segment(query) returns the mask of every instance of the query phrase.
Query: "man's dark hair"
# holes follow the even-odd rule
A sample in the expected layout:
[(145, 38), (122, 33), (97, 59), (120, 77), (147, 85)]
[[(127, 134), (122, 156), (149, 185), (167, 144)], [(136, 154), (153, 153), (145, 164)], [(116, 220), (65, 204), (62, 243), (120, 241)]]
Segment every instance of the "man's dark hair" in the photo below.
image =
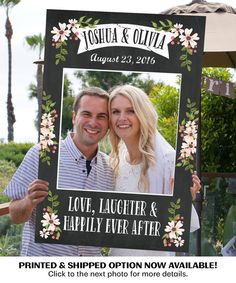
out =
[(84, 89), (81, 91), (79, 93), (76, 97), (74, 101), (73, 108), (73, 110), (76, 114), (80, 106), (80, 102), (83, 96), (87, 95), (90, 96), (99, 97), (107, 100), (108, 102), (109, 98), (109, 94), (104, 90), (98, 87), (91, 87)]

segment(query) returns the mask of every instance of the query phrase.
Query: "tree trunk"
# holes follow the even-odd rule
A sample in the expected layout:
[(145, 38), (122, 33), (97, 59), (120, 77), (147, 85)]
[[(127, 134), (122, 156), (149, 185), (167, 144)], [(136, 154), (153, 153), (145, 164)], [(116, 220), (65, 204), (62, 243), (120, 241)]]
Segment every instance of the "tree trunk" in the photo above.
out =
[[(41, 120), (42, 112), (42, 101), (43, 83), (43, 64), (41, 64), (39, 63), (37, 67), (37, 89), (38, 111), (37, 124), (38, 128), (38, 132), (39, 132)], [(40, 136), (38, 133), (38, 142), (40, 137)]]
[(8, 141), (14, 141), (14, 130), (13, 126), (16, 120), (15, 118), (14, 109), (12, 101), (11, 85), (12, 83), (12, 60), (11, 41), (12, 35), (13, 33), (12, 26), (8, 17), (7, 18), (6, 23), (5, 27), (6, 27), (6, 35), (8, 42), (8, 86), (7, 105), (7, 110), (8, 130)]

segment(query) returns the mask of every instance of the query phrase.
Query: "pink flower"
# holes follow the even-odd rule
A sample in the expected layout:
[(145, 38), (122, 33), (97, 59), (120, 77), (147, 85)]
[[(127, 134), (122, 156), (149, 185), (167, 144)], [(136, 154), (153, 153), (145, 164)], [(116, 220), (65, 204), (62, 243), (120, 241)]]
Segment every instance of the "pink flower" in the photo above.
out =
[(175, 27), (171, 29), (171, 32), (175, 34), (174, 35), (175, 38), (182, 34), (184, 31), (182, 28), (184, 26), (181, 24), (176, 23), (174, 26)]
[(186, 28), (184, 32), (185, 32), (185, 34), (181, 34), (180, 37), (180, 41), (183, 43), (181, 44), (187, 48), (195, 48), (197, 44), (197, 43), (194, 41), (199, 40), (198, 34), (196, 33), (192, 35), (191, 34), (193, 29), (188, 29)]
[(175, 221), (171, 221), (170, 223), (169, 221), (167, 226), (166, 224), (165, 232), (168, 232), (169, 234), (169, 238), (174, 239), (176, 239), (178, 235), (182, 235), (184, 231), (184, 229), (180, 227), (184, 226), (182, 225), (184, 224), (180, 221), (179, 220), (176, 224)]
[(41, 230), (40, 233), (40, 237), (47, 239), (50, 234), (47, 229), (43, 228), (42, 232)]
[(56, 43), (59, 39), (60, 40), (63, 42), (63, 41), (67, 40), (71, 32), (68, 28), (67, 30), (66, 27), (67, 27), (65, 23), (59, 23), (59, 29), (55, 27), (53, 27), (53, 31), (52, 29), (51, 33), (54, 34), (53, 38), (55, 41)]
[(60, 225), (59, 219), (57, 219), (58, 216), (53, 213), (50, 216), (50, 214), (46, 212), (43, 216), (44, 220), (41, 220), (42, 225), (47, 228), (48, 231), (54, 231), (56, 227), (56, 225)]
[(70, 19), (69, 22), (68, 26), (67, 24), (68, 29), (70, 29), (77, 37), (79, 33), (78, 34), (79, 25), (77, 20), (75, 19)]
[(180, 245), (180, 247), (184, 245), (184, 241), (185, 240), (181, 239), (181, 237), (177, 237), (179, 238), (175, 239), (174, 243), (176, 247), (179, 247)]

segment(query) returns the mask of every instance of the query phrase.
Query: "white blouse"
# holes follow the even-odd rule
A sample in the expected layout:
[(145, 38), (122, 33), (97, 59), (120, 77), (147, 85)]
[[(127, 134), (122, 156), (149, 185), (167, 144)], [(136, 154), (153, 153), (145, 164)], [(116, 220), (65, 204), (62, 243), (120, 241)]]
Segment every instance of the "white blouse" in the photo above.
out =
[[(149, 194), (172, 194), (171, 189), (171, 179), (174, 177), (175, 151), (163, 137), (157, 132), (156, 143), (156, 165), (148, 169), (149, 183)], [(116, 181), (115, 191), (131, 193), (142, 193), (142, 188), (139, 188), (139, 181), (141, 170), (141, 164), (137, 164), (133, 165), (129, 164), (126, 159), (127, 153), (126, 145), (122, 145), (120, 152), (120, 161), (118, 171), (118, 175)], [(112, 256), (172, 256), (176, 253), (170, 252), (150, 250), (127, 249), (117, 248), (112, 248), (110, 254)], [(192, 232), (200, 227), (199, 222), (198, 216), (194, 207), (192, 205), (191, 222), (191, 227), (190, 231)]]

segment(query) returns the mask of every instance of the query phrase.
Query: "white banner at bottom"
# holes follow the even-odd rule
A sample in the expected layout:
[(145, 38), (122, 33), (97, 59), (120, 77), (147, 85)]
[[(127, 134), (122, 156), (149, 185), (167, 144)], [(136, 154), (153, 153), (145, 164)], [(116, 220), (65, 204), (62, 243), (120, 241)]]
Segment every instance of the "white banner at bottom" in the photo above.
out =
[(128, 257), (98, 257), (63, 257), (59, 258), (49, 257), (0, 257), (1, 277), (5, 279), (0, 282), (13, 282), (13, 280), (26, 283), (31, 282), (37, 283), (48, 282), (95, 282), (137, 282), (145, 280), (145, 282), (153, 282), (153, 279), (158, 279), (158, 282), (173, 282), (173, 278), (177, 282), (186, 282), (197, 283), (209, 280), (213, 282), (215, 278), (219, 282), (223, 282), (226, 278), (234, 278), (236, 261), (236, 257)]

